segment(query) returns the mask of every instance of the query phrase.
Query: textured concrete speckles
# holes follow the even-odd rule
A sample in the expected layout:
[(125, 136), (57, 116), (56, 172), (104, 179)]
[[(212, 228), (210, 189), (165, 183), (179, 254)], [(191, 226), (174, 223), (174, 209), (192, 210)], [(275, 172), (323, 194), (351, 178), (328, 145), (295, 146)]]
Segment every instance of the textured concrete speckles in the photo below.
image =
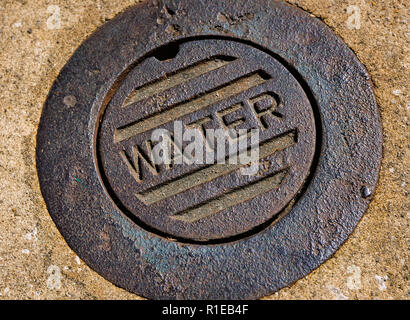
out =
[[(73, 1), (57, 0), (20, 1), (6, 0), (0, 3), (0, 139), (0, 189), (0, 299), (137, 299), (137, 297), (113, 286), (87, 267), (67, 246), (48, 214), (39, 189), (35, 166), (35, 136), (44, 101), (52, 84), (59, 72), (76, 48), (99, 26), (138, 1), (128, 0), (96, 0)], [(409, 203), (408, 199), (409, 169), (409, 156), (408, 151), (410, 99), (408, 93), (409, 48), (406, 42), (408, 11), (405, 0), (370, 1), (358, 0), (293, 0), (289, 2), (307, 10), (327, 23), (354, 51), (370, 72), (382, 117), (384, 132), (384, 155), (379, 185), (373, 202), (352, 236), (330, 260), (305, 278), (271, 296), (270, 299), (409, 299)], [(360, 29), (348, 27), (349, 6), (358, 6), (360, 10)]]
[[(409, 209), (407, 182), (409, 178), (408, 171), (408, 111), (408, 77), (407, 68), (409, 61), (408, 48), (405, 43), (406, 26), (404, 22), (409, 17), (403, 1), (378, 1), (370, 2), (338, 1), (339, 7), (321, 5), (329, 1), (320, 1), (313, 4), (309, 1), (296, 1), (298, 5), (307, 9), (319, 16), (334, 29), (355, 52), (368, 69), (375, 84), (375, 91), (380, 109), (384, 128), (384, 155), (381, 176), (375, 199), (352, 236), (333, 258), (320, 268), (308, 276), (309, 280), (303, 279), (290, 288), (281, 291), (278, 298), (304, 297), (315, 298), (324, 298), (327, 292), (328, 298), (333, 299), (334, 292), (329, 287), (313, 285), (315, 281), (328, 284), (350, 299), (400, 298), (407, 299), (409, 290), (408, 272), (409, 222), (406, 213)], [(349, 30), (346, 25), (347, 13), (342, 10), (352, 3), (361, 7), (361, 30)], [(361, 289), (353, 291), (348, 288), (348, 268), (354, 264), (361, 268)], [(379, 290), (379, 282), (374, 278), (377, 272), (390, 279), (394, 277), (396, 283), (390, 283), (385, 290)], [(300, 296), (298, 292), (304, 292)]]
[[(2, 214), (0, 218), (0, 293), (4, 298), (19, 299), (71, 298), (80, 299), (113, 298), (122, 299), (126, 298), (133, 299), (137, 298), (109, 284), (83, 264), (79, 265), (75, 255), (67, 246), (49, 217), (39, 190), (35, 166), (35, 137), (43, 103), (56, 76), (75, 49), (90, 33), (107, 19), (112, 18), (126, 6), (132, 5), (138, 1), (122, 1), (122, 5), (117, 2), (98, 3), (106, 9), (100, 11), (93, 1), (83, 2), (78, 6), (66, 1), (45, 1), (27, 2), (7, 1), (1, 3), (1, 10), (5, 13), (0, 15), (0, 39), (2, 50), (0, 54), (0, 98), (1, 102), (0, 133), (2, 147), (0, 154), (1, 189), (0, 204)], [(61, 29), (50, 29), (51, 23), (47, 21), (53, 13), (48, 7), (53, 4), (60, 7)]]

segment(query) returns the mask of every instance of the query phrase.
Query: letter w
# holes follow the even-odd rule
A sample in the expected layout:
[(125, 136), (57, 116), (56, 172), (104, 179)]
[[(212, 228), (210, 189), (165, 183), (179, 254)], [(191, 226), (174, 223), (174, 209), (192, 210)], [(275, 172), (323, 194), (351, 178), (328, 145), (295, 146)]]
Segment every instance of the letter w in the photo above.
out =
[(127, 166), (129, 171), (138, 183), (143, 182), (143, 178), (140, 166), (141, 167), (143, 163), (147, 169), (154, 175), (158, 175), (159, 173), (158, 167), (154, 164), (152, 150), (152, 141), (146, 141), (146, 146), (148, 151), (149, 157), (146, 156), (139, 146), (132, 146), (132, 158), (128, 156), (128, 154), (124, 151), (120, 152), (122, 158)]

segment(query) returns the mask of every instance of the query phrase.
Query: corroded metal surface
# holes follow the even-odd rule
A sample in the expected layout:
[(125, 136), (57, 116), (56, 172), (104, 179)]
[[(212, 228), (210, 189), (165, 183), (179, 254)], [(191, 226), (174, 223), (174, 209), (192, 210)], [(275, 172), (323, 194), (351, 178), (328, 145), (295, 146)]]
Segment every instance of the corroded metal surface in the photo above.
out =
[[(302, 188), (311, 169), (315, 148), (315, 121), (312, 107), (302, 87), (287, 69), (270, 55), (246, 44), (231, 40), (213, 39), (199, 39), (175, 44), (178, 51), (177, 57), (162, 61), (155, 57), (156, 53), (144, 59), (131, 71), (123, 76), (104, 113), (98, 143), (98, 155), (106, 187), (128, 215), (139, 220), (166, 235), (182, 241), (222, 240), (248, 232), (272, 219), (288, 205)], [(198, 128), (211, 148), (216, 150), (215, 141), (210, 142), (204, 137), (207, 129), (259, 129), (259, 172), (255, 175), (243, 175), (240, 169), (243, 164), (218, 164), (215, 151), (210, 164), (182, 164), (154, 166), (151, 137), (154, 129), (165, 129), (174, 133), (175, 121), (181, 121), (181, 128)], [(182, 152), (189, 143), (185, 141), (179, 148)], [(171, 52), (168, 46), (158, 51)], [(229, 156), (229, 146), (224, 154)]]
[[(79, 48), (61, 72), (47, 99), (38, 132), (37, 163), (40, 183), (50, 214), (69, 245), (96, 271), (115, 284), (145, 297), (162, 299), (257, 298), (275, 291), (306, 275), (330, 257), (351, 233), (369, 204), (376, 185), (381, 156), (381, 126), (369, 76), (350, 49), (322, 23), (301, 10), (281, 2), (264, 0), (254, 1), (183, 1), (167, 2), (149, 1), (129, 9), (102, 27)], [(243, 125), (260, 129), (266, 171), (259, 177), (240, 177), (233, 168), (222, 168), (218, 173), (206, 166), (185, 166), (180, 168), (133, 171), (132, 155), (138, 147), (143, 148), (152, 130), (159, 127), (170, 128), (173, 120), (180, 119), (185, 126), (208, 119), (207, 125), (225, 125), (239, 119), (224, 111), (239, 104)], [(274, 106), (268, 118), (254, 116), (266, 109), (266, 105)], [(223, 211), (208, 204), (222, 198)]]

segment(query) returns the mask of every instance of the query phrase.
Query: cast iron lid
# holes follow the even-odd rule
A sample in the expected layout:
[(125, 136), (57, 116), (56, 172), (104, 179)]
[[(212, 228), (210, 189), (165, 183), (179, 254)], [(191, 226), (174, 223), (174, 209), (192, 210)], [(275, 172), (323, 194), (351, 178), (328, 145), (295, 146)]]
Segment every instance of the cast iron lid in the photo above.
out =
[[(92, 268), (114, 284), (144, 297), (160, 299), (236, 299), (257, 298), (270, 294), (308, 274), (332, 255), (351, 233), (367, 208), (375, 189), (381, 158), (382, 135), (379, 115), (369, 76), (354, 54), (326, 25), (294, 6), (273, 0), (201, 1), (146, 1), (127, 10), (103, 26), (81, 45), (58, 76), (46, 101), (38, 130), (37, 165), (41, 189), (51, 216), (70, 247)], [(171, 132), (172, 147), (185, 155), (189, 142), (178, 143), (177, 134), (193, 128), (204, 140), (203, 150), (216, 150), (215, 142), (205, 134), (212, 129), (257, 131), (260, 137), (257, 174), (242, 174), (248, 166), (238, 163), (216, 163), (216, 151), (207, 163), (194, 162), (156, 164), (153, 158), (156, 143), (151, 137), (159, 129)]]

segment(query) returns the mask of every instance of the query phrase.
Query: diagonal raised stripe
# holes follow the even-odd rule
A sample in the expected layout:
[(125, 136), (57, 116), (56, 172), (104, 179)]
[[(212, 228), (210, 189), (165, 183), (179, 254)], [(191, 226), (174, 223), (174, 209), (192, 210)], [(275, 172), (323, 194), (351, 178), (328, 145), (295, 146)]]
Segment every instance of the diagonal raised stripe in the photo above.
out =
[(139, 121), (134, 122), (124, 127), (116, 129), (114, 133), (114, 142), (118, 143), (128, 139), (134, 136), (153, 129), (184, 116), (200, 110), (209, 106), (262, 84), (267, 81), (267, 76), (263, 71), (258, 71), (239, 78), (221, 87), (205, 93), (200, 96), (173, 106), (166, 110)]
[(179, 85), (190, 81), (200, 76), (222, 67), (237, 59), (228, 57), (214, 57), (214, 58), (196, 63), (185, 68), (166, 75), (164, 78), (145, 85), (136, 89), (131, 93), (122, 106), (124, 108), (148, 98), (154, 95), (175, 87)]
[(172, 219), (179, 220), (185, 222), (192, 223), (215, 214), (232, 207), (255, 198), (272, 190), (278, 187), (286, 176), (288, 172), (288, 168), (269, 176), (265, 177), (258, 181), (243, 187), (240, 187), (221, 196), (217, 197), (199, 205), (170, 217)]

